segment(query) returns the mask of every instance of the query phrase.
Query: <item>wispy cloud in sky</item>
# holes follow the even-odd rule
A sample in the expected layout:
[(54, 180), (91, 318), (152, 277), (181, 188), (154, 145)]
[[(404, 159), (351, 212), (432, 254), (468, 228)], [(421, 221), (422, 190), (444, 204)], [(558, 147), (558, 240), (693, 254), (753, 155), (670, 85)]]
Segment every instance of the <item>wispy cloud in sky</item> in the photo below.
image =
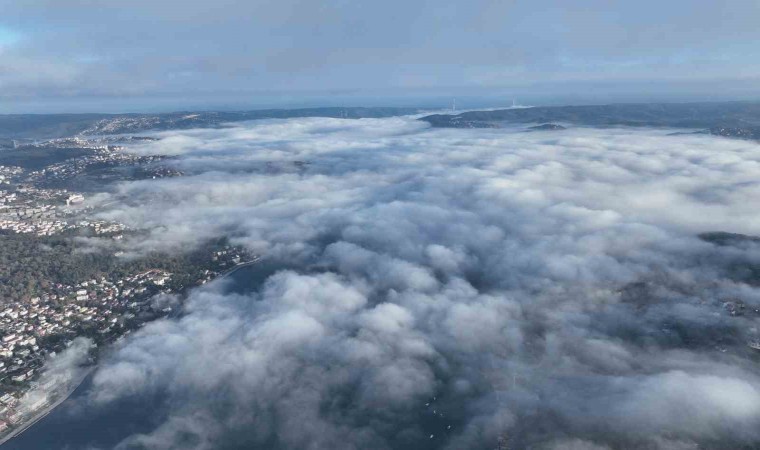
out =
[[(4, 2), (0, 24), (26, 36), (24, 41), (5, 53), (0, 78), (1, 98), (15, 104), (44, 105), (76, 108), (155, 108), (161, 105), (220, 104), (248, 105), (314, 101), (350, 101), (389, 101), (389, 97), (481, 96), (512, 94), (543, 101), (574, 95), (580, 99), (672, 98), (757, 96), (756, 82), (760, 74), (760, 56), (758, 49), (760, 12), (755, 1), (703, 1), (697, 8), (688, 0), (664, 2), (594, 1), (571, 3), (554, 0), (526, 1), (393, 1), (369, 4), (332, 0), (318, 3), (289, 0), (279, 2), (241, 1), (115, 1), (103, 2), (22, 0)], [(35, 65), (59, 68), (69, 76), (59, 77), (53, 68), (29, 79)]]

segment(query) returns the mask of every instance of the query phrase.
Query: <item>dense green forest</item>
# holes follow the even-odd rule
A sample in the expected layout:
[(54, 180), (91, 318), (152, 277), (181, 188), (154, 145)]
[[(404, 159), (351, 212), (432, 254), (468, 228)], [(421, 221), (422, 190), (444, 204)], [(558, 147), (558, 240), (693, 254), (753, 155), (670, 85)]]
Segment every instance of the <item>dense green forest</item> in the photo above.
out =
[(43, 237), (21, 234), (0, 234), (0, 304), (26, 299), (49, 291), (56, 283), (73, 285), (83, 281), (104, 276), (113, 281), (146, 270), (154, 268), (166, 270), (175, 274), (170, 287), (177, 289), (187, 286), (197, 280), (203, 270), (215, 268), (211, 258), (211, 253), (227, 244), (224, 239), (208, 242), (194, 250), (180, 254), (151, 253), (139, 259), (128, 260), (114, 256), (112, 252), (76, 252), (78, 245), (72, 237), (64, 235)]
[(40, 170), (54, 164), (90, 154), (92, 150), (80, 148), (58, 148), (46, 147), (42, 148), (28, 147), (24, 147), (16, 149), (6, 149), (0, 152), (0, 165), (9, 166), (17, 166), (29, 170)]

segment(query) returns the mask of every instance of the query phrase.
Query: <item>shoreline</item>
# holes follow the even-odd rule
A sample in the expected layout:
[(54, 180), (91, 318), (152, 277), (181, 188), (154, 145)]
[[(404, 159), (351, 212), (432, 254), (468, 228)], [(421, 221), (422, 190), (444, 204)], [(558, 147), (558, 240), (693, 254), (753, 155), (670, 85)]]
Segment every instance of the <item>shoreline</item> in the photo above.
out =
[(224, 272), (220, 273), (218, 277), (214, 280), (224, 278), (232, 274), (239, 269), (253, 265), (259, 262), (261, 258), (256, 258), (249, 261), (239, 263)]
[(73, 393), (81, 386), (84, 381), (95, 369), (98, 365), (92, 365), (94, 366), (87, 367), (79, 377), (79, 379), (70, 386), (65, 394), (62, 395), (52, 403), (44, 408), (20, 426), (14, 429), (7, 435), (1, 438), (0, 439), (0, 446), (1, 446), (13, 438), (21, 434), (49, 414), (64, 402), (70, 398)]
[[(72, 385), (67, 392), (54, 402), (47, 406), (42, 410), (20, 426), (14, 429), (7, 435), (0, 439), (0, 447), (15, 437), (20, 435), (48, 415), (65, 401), (69, 399), (74, 392), (81, 386), (84, 381), (99, 365), (98, 364), (87, 367), (81, 375), (79, 380)], [(220, 274), (214, 280), (222, 279), (234, 273), (238, 270), (255, 264), (260, 261), (260, 257), (253, 260), (239, 263)]]

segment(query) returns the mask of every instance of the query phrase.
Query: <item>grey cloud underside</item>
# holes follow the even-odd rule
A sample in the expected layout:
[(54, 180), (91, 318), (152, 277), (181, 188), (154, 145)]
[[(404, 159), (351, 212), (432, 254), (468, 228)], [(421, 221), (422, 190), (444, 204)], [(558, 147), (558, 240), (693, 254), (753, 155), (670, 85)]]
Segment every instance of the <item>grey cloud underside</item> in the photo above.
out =
[(223, 234), (289, 269), (273, 274), (256, 294), (229, 294), (219, 282), (194, 292), (181, 319), (154, 322), (132, 336), (96, 372), (90, 400), (97, 408), (115, 404), (121, 399), (162, 396), (165, 410), (153, 431), (128, 437), (119, 448), (278, 448), (287, 449), (494, 448), (499, 434), (508, 436), (511, 448), (572, 449), (645, 448), (649, 449), (728, 448), (760, 444), (760, 374), (748, 342), (755, 337), (760, 296), (760, 245), (737, 235), (698, 235), (719, 229), (748, 235), (760, 235), (760, 221), (752, 201), (760, 192), (760, 148), (756, 143), (699, 135), (669, 135), (673, 130), (575, 128), (562, 131), (432, 129), (414, 118), (362, 119), (299, 119), (242, 124), (226, 129), (173, 131), (133, 151), (174, 155), (186, 177), (125, 183), (105, 201), (119, 201), (102, 216), (152, 230), (146, 239), (128, 244), (137, 252), (158, 248), (187, 248), (207, 237)]

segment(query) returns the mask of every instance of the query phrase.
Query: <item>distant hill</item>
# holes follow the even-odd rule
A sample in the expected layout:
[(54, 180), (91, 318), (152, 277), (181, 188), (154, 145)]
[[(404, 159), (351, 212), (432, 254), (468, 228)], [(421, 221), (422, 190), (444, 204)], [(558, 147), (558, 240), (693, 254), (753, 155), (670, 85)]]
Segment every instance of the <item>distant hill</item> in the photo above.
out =
[(48, 139), (77, 136), (132, 133), (153, 130), (186, 129), (190, 128), (217, 127), (224, 123), (261, 119), (284, 118), (317, 117), (350, 118), (348, 119), (386, 117), (418, 113), (420, 109), (415, 108), (371, 107), (330, 107), (326, 108), (274, 109), (230, 112), (211, 111), (146, 114), (44, 114), (0, 115), (0, 145), (8, 146), (11, 139)]
[(714, 127), (710, 128), (709, 133), (715, 135), (744, 139), (760, 140), (760, 127), (725, 127), (721, 126), (719, 127)]
[(529, 126), (528, 131), (557, 131), (564, 130), (567, 128), (565, 127), (560, 125), (548, 123), (547, 124), (543, 124), (535, 126), (530, 127)]
[(39, 170), (51, 165), (89, 154), (90, 150), (79, 148), (44, 148), (24, 147), (16, 149), (7, 149), (0, 152), (0, 165), (5, 166), (17, 166), (29, 170)]
[(508, 124), (523, 123), (563, 123), (590, 126), (639, 126), (705, 129), (713, 134), (734, 137), (754, 139), (760, 138), (760, 102), (726, 102), (721, 103), (622, 104), (518, 108), (489, 111), (475, 111), (454, 115), (445, 115), (439, 114), (427, 116), (420, 119), (429, 123), (434, 127), (453, 128), (497, 128)]
[(704, 241), (712, 243), (716, 245), (725, 246), (737, 246), (749, 244), (760, 244), (760, 237), (741, 234), (718, 231), (713, 232), (707, 232), (699, 234), (698, 237)]

